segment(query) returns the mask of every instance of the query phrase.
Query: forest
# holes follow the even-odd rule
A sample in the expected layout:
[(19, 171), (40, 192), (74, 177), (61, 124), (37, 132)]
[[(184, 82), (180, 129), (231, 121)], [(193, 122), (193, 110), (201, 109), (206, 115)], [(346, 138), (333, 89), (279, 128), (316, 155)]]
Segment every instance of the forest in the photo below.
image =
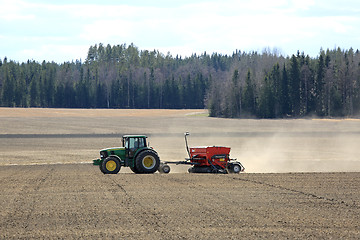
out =
[(200, 55), (193, 54), (189, 57), (173, 56), (169, 52), (165, 55), (157, 50), (140, 50), (134, 44), (104, 45), (100, 43), (89, 47), (86, 59), (60, 63), (29, 60), (22, 63), (4, 58), (0, 63), (0, 106), (5, 107), (79, 108), (116, 108), (177, 109), (208, 108), (210, 116), (230, 118), (295, 118), (311, 116), (324, 117), (357, 117), (360, 112), (360, 52), (351, 48), (346, 51), (340, 48), (324, 50), (320, 49), (318, 56), (314, 58), (299, 52), (290, 56), (283, 56), (275, 50), (265, 49), (261, 52), (244, 52), (236, 50), (230, 55), (215, 53), (209, 54), (205, 52)]

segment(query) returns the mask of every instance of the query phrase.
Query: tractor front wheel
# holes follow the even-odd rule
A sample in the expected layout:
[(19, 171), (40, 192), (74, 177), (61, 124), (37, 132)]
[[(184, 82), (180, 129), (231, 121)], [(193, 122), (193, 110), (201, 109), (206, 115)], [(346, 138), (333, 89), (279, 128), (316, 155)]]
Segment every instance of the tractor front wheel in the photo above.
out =
[(106, 174), (105, 170), (104, 172), (102, 161), (99, 166), (100, 170), (103, 174)]
[(117, 174), (120, 170), (121, 167), (120, 162), (116, 157), (110, 157), (112, 156), (108, 157), (104, 160), (103, 159), (102, 166), (102, 170), (104, 174)]
[(153, 173), (158, 170), (160, 164), (160, 160), (157, 154), (152, 151), (148, 150), (146, 150), (142, 152), (136, 157), (135, 165), (137, 170), (141, 173)]

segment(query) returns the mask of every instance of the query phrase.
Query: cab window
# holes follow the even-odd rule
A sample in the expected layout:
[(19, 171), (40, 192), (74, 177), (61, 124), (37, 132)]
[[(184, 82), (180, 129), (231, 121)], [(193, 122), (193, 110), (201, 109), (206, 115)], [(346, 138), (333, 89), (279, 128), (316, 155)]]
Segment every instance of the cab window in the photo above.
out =
[(139, 138), (139, 142), (138, 140), (139, 144), (139, 148), (141, 148), (146, 147), (146, 143), (145, 138)]
[(124, 144), (125, 144), (124, 147), (130, 149), (136, 149), (146, 147), (146, 142), (145, 138), (127, 138)]
[(138, 148), (138, 139), (136, 138), (130, 138), (129, 141), (129, 147), (130, 149), (134, 149)]

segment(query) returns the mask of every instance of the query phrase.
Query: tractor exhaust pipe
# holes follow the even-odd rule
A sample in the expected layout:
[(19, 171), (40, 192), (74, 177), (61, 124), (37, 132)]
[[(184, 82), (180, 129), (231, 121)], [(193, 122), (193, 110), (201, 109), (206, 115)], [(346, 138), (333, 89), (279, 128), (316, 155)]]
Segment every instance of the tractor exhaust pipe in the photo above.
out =
[(190, 160), (191, 156), (190, 158), (190, 152), (188, 147), (187, 136), (191, 134), (189, 132), (185, 132), (184, 134), (185, 138), (186, 149), (188, 153), (189, 157)]

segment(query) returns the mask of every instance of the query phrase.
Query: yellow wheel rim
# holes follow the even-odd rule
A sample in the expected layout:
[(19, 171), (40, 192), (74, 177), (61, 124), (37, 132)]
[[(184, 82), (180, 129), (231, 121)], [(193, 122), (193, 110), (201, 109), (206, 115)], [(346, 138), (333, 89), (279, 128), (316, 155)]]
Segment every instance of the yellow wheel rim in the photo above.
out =
[(111, 160), (107, 162), (106, 163), (106, 169), (109, 171), (114, 171), (116, 168), (116, 162), (112, 160)]
[(153, 167), (155, 164), (155, 159), (151, 156), (147, 156), (143, 159), (143, 163), (144, 167), (148, 169)]

